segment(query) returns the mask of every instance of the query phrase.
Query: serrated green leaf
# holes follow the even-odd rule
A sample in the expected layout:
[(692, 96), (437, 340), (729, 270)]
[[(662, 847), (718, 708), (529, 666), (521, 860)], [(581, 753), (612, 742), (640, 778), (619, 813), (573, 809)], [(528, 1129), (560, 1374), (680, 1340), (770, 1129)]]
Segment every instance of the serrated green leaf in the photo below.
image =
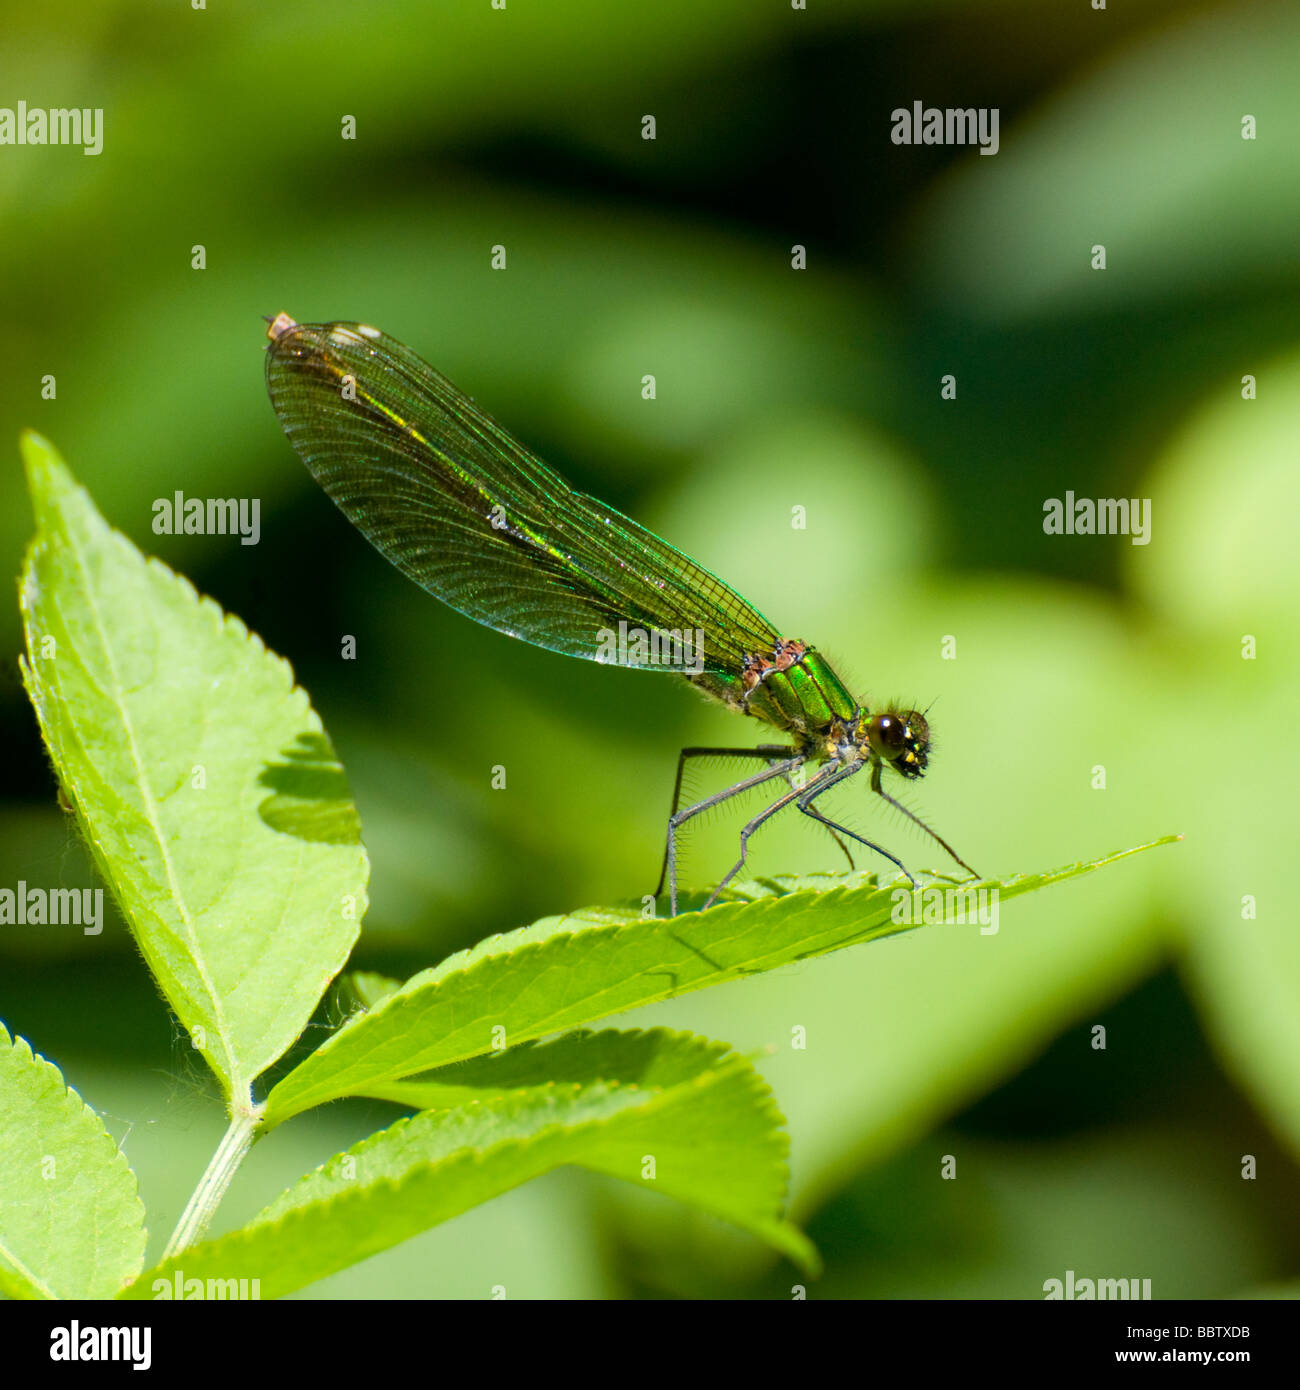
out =
[(577, 1164), (661, 1192), (750, 1231), (812, 1272), (819, 1265), (815, 1249), (780, 1213), (785, 1192), (787, 1140), (769, 1089), (746, 1061), (718, 1043), (656, 1029), (650, 1033), (576, 1035), (498, 1058), (503, 1082), (545, 1076), (553, 1079), (512, 1089), (477, 1087), (479, 1098), (450, 1108), (419, 1113), (365, 1140), (304, 1178), (240, 1231), (192, 1247), (142, 1276), (127, 1297), (151, 1298), (155, 1280), (192, 1279), (260, 1279), (262, 1297), (278, 1297), (389, 1247), (562, 1164)]
[(143, 1263), (146, 1233), (134, 1174), (97, 1115), (67, 1086), (57, 1068), (33, 1052), (23, 1038), (13, 1038), (0, 1023), (0, 1292), (14, 1299), (111, 1298), (137, 1275)]
[(246, 1097), (252, 1081), (294, 1041), (354, 943), (365, 903), (366, 859), (346, 781), (317, 717), (285, 662), (163, 564), (147, 559), (104, 521), (49, 445), (29, 432), (21, 443), (39, 528), (23, 569), (22, 600), (27, 646), (24, 680), (59, 778), (97, 862), (167, 999), (230, 1095)]
[[(642, 1005), (923, 925), (894, 921), (898, 881), (881, 886), (871, 874), (817, 877), (840, 885), (820, 892), (803, 888), (801, 880), (772, 881), (749, 888), (750, 901), (734, 901), (667, 920), (642, 918), (636, 909), (591, 910), (543, 920), (527, 928), (491, 938), (419, 974), (369, 1012), (352, 1019), (273, 1088), (267, 1102), (267, 1127), (315, 1105), (349, 1094), (369, 1094), (375, 1087), (490, 1051), (503, 1037), (510, 1046)], [(1063, 882), (1153, 846), (1146, 845), (1052, 872), (984, 882), (1004, 901), (1048, 885)]]

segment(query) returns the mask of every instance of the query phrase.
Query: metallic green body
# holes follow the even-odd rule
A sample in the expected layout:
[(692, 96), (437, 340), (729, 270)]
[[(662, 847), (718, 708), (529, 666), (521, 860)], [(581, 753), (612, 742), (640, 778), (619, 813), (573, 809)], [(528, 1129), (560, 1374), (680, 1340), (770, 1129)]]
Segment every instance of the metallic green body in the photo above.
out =
[(836, 722), (847, 724), (858, 714), (860, 706), (824, 658), (811, 648), (786, 670), (769, 670), (747, 694), (744, 679), (728, 674), (707, 672), (689, 678), (692, 684), (714, 698), (748, 715), (759, 718), (792, 737), (800, 747), (821, 742)]

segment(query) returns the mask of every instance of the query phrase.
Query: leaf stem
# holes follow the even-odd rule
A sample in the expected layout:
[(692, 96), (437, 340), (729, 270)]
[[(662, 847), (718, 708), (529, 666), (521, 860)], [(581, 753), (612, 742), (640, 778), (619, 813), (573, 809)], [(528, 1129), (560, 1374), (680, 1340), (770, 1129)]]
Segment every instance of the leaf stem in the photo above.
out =
[(263, 1115), (265, 1106), (252, 1104), (250, 1095), (246, 1104), (233, 1110), (230, 1125), (184, 1210), (163, 1254), (164, 1261), (197, 1242), (204, 1234), (234, 1175), (250, 1147)]

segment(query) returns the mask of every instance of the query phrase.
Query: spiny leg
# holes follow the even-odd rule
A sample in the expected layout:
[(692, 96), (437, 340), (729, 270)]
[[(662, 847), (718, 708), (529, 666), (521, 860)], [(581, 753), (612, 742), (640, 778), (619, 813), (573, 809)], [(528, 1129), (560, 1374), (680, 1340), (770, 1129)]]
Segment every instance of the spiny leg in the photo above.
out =
[(834, 781), (834, 763), (825, 770), (819, 773), (807, 787), (796, 787), (785, 793), (747, 823), (740, 833), (741, 856), (715, 888), (704, 905), (705, 910), (714, 903), (718, 895), (743, 867), (747, 856), (747, 844), (751, 835), (764, 823), (787, 805), (809, 795), (809, 791)]
[(813, 789), (810, 794), (798, 803), (799, 810), (829, 827), (842, 833), (888, 860), (901, 870), (916, 887), (917, 880), (903, 862), (879, 845), (866, 839), (862, 836), (825, 816), (812, 804), (814, 800), (832, 787), (861, 771), (865, 764), (858, 763), (846, 768)]
[[(741, 758), (762, 757), (771, 765), (795, 754), (796, 750), (788, 745), (759, 745), (752, 748), (717, 748), (693, 747), (680, 750), (670, 816), (675, 815), (679, 806), (685, 763), (690, 757), (728, 757)], [(845, 856), (851, 870), (856, 867), (851, 853), (829, 821), (817, 814), (816, 818), (823, 823)], [(655, 898), (662, 893), (668, 874), (668, 849), (666, 844), (664, 858), (661, 864), (661, 874), (654, 893)], [(793, 789), (795, 785), (792, 774), (787, 773), (786, 779)]]
[(913, 812), (885, 792), (881, 784), (881, 767), (878, 762), (872, 768), (871, 789), (878, 795), (921, 829), (945, 850), (958, 864), (969, 872), (976, 879), (983, 877), (961, 858), (952, 847)]
[[(826, 827), (832, 838), (845, 856), (851, 870), (856, 870), (856, 864), (848, 847), (837, 832), (843, 829), (814, 809), (805, 812)], [(789, 775), (787, 779), (793, 789), (795, 785), (793, 776)]]
[[(666, 863), (669, 886), (671, 911), (674, 917), (677, 913), (676, 850), (675, 835), (677, 827), (697, 815), (729, 799), (778, 776), (784, 776), (806, 760), (806, 755), (801, 753), (768, 768), (671, 816), (669, 820)], [(793, 799), (796, 792), (786, 793), (786, 799)]]
[[(755, 747), (735, 748), (690, 747), (680, 750), (669, 821), (679, 809), (685, 763), (688, 758), (707, 757), (764, 758), (770, 765), (775, 761), (791, 757), (796, 750), (786, 745), (760, 745)], [(668, 873), (668, 849), (666, 844), (660, 878), (653, 896), (657, 897), (662, 893)]]

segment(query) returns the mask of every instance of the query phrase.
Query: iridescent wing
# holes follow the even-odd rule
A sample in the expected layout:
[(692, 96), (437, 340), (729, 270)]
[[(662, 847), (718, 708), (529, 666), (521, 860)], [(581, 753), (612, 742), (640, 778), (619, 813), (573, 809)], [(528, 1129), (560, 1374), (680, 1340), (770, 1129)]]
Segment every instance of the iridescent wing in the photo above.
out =
[[(771, 650), (778, 634), (768, 621), (724, 582), (651, 532), (599, 500), (577, 492), (440, 374), (398, 341), (374, 328), (352, 323), (298, 325), (283, 314), (272, 323), (265, 370), (270, 398), (286, 435), (322, 488), (380, 552), (413, 581), (463, 615), (501, 632), (559, 653), (646, 669), (738, 673), (746, 653)], [(628, 633), (704, 633), (703, 648), (610, 642), (623, 623)]]

